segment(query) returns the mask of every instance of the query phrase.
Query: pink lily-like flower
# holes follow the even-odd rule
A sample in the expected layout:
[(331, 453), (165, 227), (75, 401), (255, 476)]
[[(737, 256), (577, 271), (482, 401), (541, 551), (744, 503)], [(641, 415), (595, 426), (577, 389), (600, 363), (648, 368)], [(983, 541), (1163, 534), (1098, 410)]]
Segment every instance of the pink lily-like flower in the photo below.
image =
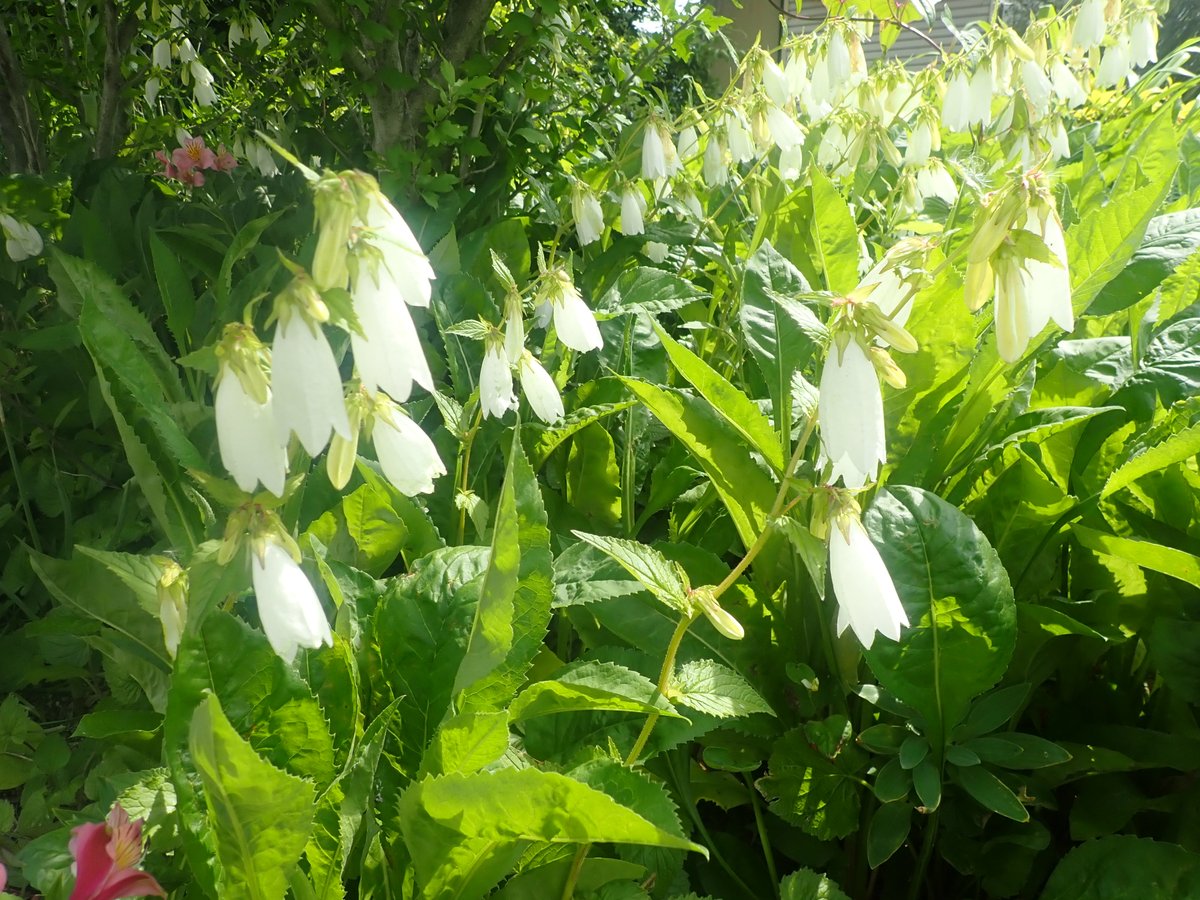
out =
[(173, 151), (172, 158), (174, 163), (181, 172), (190, 169), (210, 169), (216, 167), (217, 158), (215, 153), (206, 146), (202, 137), (188, 137)]
[(238, 161), (231, 152), (226, 149), (225, 145), (219, 144), (214, 166), (218, 171), (229, 172), (238, 166)]
[(104, 823), (89, 823), (74, 828), (68, 847), (75, 861), (76, 883), (69, 900), (117, 900), (121, 898), (152, 896), (166, 897), (166, 893), (153, 877), (137, 868), (142, 856), (142, 819), (131, 821), (121, 805), (115, 805)]
[(171, 179), (177, 179), (179, 176), (179, 169), (166, 154), (165, 152), (160, 150), (155, 152), (155, 157), (163, 166), (163, 170), (161, 174), (165, 177)]
[(202, 172), (198, 169), (183, 169), (178, 172), (176, 178), (183, 184), (190, 187), (198, 187), (204, 185), (206, 179)]

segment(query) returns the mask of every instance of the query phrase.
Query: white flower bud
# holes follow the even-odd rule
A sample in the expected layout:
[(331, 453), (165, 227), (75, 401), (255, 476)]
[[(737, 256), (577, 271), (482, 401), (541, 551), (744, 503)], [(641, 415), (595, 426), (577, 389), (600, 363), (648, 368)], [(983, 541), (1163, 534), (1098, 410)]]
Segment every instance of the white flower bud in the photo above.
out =
[(537, 416), (545, 423), (552, 424), (563, 418), (564, 408), (561, 396), (553, 379), (545, 369), (527, 350), (521, 357), (518, 369), (521, 386), (527, 400)]
[(948, 84), (942, 107), (942, 122), (947, 129), (952, 132), (964, 132), (970, 127), (971, 117), (971, 98), (970, 83), (965, 73), (959, 71), (952, 76)]

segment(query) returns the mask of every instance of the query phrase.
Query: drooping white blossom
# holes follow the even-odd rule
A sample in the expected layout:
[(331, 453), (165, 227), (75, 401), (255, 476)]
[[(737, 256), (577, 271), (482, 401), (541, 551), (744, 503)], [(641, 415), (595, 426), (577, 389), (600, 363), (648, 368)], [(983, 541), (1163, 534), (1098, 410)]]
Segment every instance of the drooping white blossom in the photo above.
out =
[(688, 125), (681, 130), (677, 138), (677, 157), (681, 163), (686, 163), (699, 154), (700, 150), (698, 132), (694, 126)]
[(702, 168), (702, 173), (705, 183), (710, 187), (720, 187), (727, 183), (729, 178), (729, 169), (725, 161), (724, 149), (719, 137), (716, 132), (709, 132), (707, 144), (704, 154)]
[(972, 124), (987, 127), (992, 123), (992, 103), (994, 92), (994, 86), (992, 70), (990, 65), (985, 61), (978, 66), (969, 83), (969, 116)]
[(189, 64), (193, 83), (193, 97), (197, 104), (207, 107), (213, 105), (216, 99), (215, 91), (212, 86), (213, 82), (213, 77), (209, 69), (197, 59), (193, 59)]
[(753, 160), (756, 156), (750, 127), (743, 111), (737, 107), (732, 107), (725, 115), (724, 122), (730, 155), (736, 163), (743, 163)]
[(1050, 67), (1050, 79), (1055, 95), (1073, 109), (1084, 104), (1087, 99), (1087, 94), (1074, 74), (1062, 59), (1058, 59)]
[(1022, 62), (1020, 70), (1021, 74), (1021, 80), (1030, 103), (1031, 108), (1036, 114), (1035, 118), (1040, 119), (1048, 112), (1053, 89), (1052, 83), (1040, 65), (1030, 59)]
[(598, 199), (589, 187), (577, 180), (572, 187), (571, 202), (572, 214), (580, 244), (585, 246), (598, 240), (604, 232), (604, 223), (603, 210)]
[(272, 347), (272, 372), (273, 408), (278, 440), (284, 445), (293, 431), (310, 456), (315, 457), (324, 449), (333, 431), (349, 440), (350, 428), (345, 406), (341, 377), (329, 343), (319, 325), (310, 322), (294, 309), (290, 314), (282, 316), (277, 324)]
[(44, 249), (42, 237), (35, 227), (28, 223), (7, 214), (0, 214), (0, 229), (5, 239), (6, 252), (12, 261), (17, 262), (39, 255)]
[(516, 405), (512, 374), (508, 358), (500, 341), (488, 340), (480, 370), (479, 383), (480, 407), (484, 418), (492, 417), (501, 418), (509, 409)]
[(564, 414), (564, 407), (560, 393), (553, 379), (537, 359), (527, 351), (522, 355), (518, 368), (518, 373), (523, 393), (537, 416), (545, 423), (552, 424), (560, 420)]
[(447, 472), (432, 441), (420, 426), (398, 408), (385, 406), (375, 417), (372, 432), (372, 436), (378, 460), (386, 478), (399, 491), (407, 496), (430, 493), (434, 490), (434, 480)]
[(784, 72), (770, 55), (763, 52), (762, 57), (762, 80), (763, 88), (771, 102), (780, 107), (785, 106), (789, 99), (789, 88), (787, 78)]
[(411, 306), (424, 308), (429, 306), (435, 274), (429, 261), (408, 224), (389, 199), (376, 189), (369, 194), (365, 224), (369, 230), (366, 239), (377, 247), (382, 255), (383, 262), (389, 271), (405, 302)]
[(965, 73), (959, 71), (954, 74), (948, 82), (942, 108), (942, 123), (950, 132), (960, 132), (965, 131), (970, 127), (971, 119), (971, 96), (970, 83)]
[(932, 137), (930, 125), (925, 119), (921, 117), (909, 132), (908, 142), (905, 149), (903, 160), (905, 166), (917, 166), (922, 165), (928, 160), (932, 146)]
[(829, 535), (830, 560), (829, 564), (830, 576), (838, 606), (837, 630), (840, 635), (849, 627), (864, 647), (870, 649), (877, 632), (892, 640), (899, 640), (902, 628), (910, 624), (889, 572), (856, 513), (848, 512), (837, 517), (831, 524)]
[(1101, 87), (1111, 88), (1120, 86), (1131, 73), (1133, 66), (1130, 41), (1126, 35), (1119, 34), (1113, 44), (1104, 49), (1096, 78), (1097, 84)]
[(1134, 18), (1130, 30), (1131, 57), (1133, 65), (1142, 67), (1157, 61), (1158, 28), (1156, 18), (1152, 11), (1143, 11)]
[(1105, 35), (1105, 0), (1084, 0), (1077, 8), (1077, 13), (1072, 34), (1072, 42), (1075, 47), (1085, 51), (1100, 45)]
[(414, 323), (403, 297), (403, 292), (392, 276), (390, 269), (380, 266), (376, 273), (359, 270), (352, 293), (354, 309), (363, 333), (352, 331), (351, 340), (355, 364), (363, 387), (370, 395), (383, 388), (398, 403), (409, 399), (414, 381), (428, 391), (433, 391), (433, 379)]
[(221, 365), (215, 390), (214, 405), (219, 451), (223, 465), (232, 476), (240, 489), (252, 494), (260, 484), (277, 497), (283, 496), (288, 459), (285, 444), (280, 441), (276, 429), (271, 395), (268, 389), (266, 402), (260, 404), (248, 393), (234, 370), (229, 366)]
[(805, 136), (801, 127), (792, 117), (777, 106), (769, 105), (766, 114), (767, 125), (772, 139), (775, 144), (780, 150), (785, 152), (793, 149), (803, 144)]
[(635, 184), (627, 184), (622, 192), (621, 213), (621, 231), (626, 235), (636, 235), (645, 233), (644, 216), (646, 208), (646, 203), (641, 190)]
[(841, 350), (835, 342), (831, 345), (823, 367), (819, 389), (818, 418), (824, 455), (832, 465), (831, 484), (841, 480), (848, 488), (858, 488), (877, 478), (880, 466), (886, 459), (884, 419), (882, 395), (876, 370), (862, 346), (852, 337)]
[(525, 338), (523, 308), (520, 296), (514, 293), (506, 297), (506, 311), (504, 331), (504, 350), (510, 365), (517, 365), (524, 351)]
[(263, 629), (272, 648), (285, 662), (292, 663), (300, 646), (314, 649), (323, 645), (332, 646), (332, 634), (320, 601), (304, 573), (287, 550), (274, 541), (268, 540), (260, 555), (252, 552), (252, 580)]
[(549, 276), (547, 281), (546, 298), (551, 306), (556, 333), (564, 345), (579, 352), (586, 352), (603, 347), (603, 342), (594, 315), (581, 296), (565, 269), (558, 269)]
[(648, 180), (653, 180), (667, 177), (668, 171), (663, 133), (657, 120), (652, 118), (645, 124), (643, 136), (641, 160), (641, 169), (642, 177)]

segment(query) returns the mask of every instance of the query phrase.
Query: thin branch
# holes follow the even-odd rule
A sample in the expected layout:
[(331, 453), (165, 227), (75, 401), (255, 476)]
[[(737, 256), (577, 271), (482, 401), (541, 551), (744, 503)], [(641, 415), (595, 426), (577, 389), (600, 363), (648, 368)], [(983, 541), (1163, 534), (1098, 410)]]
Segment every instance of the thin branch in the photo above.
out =
[(777, 0), (768, 0), (778, 12), (792, 20), (803, 21), (823, 22), (830, 18), (844, 18), (849, 21), (878, 24), (891, 24), (918, 37), (927, 43), (939, 54), (943, 54), (943, 49), (931, 36), (907, 23), (901, 21), (897, 18), (891, 18), (883, 19), (875, 17), (833, 16), (808, 16), (792, 12), (787, 9)]

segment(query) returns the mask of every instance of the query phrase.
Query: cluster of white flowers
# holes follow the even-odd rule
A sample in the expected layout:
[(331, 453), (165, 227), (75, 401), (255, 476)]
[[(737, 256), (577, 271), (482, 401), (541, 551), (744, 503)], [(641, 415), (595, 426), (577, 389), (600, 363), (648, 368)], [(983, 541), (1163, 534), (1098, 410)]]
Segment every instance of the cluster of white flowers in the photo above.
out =
[[(156, 102), (164, 78), (170, 77), (174, 58), (180, 63), (179, 78), (182, 84), (191, 86), (193, 99), (199, 106), (212, 106), (216, 100), (216, 92), (213, 86), (214, 79), (212, 73), (200, 58), (190, 38), (184, 35), (185, 28), (181, 7), (172, 5), (169, 12), (170, 36), (161, 38), (154, 44), (151, 53), (151, 73), (144, 86), (143, 93), (147, 104), (152, 105)], [(262, 29), (260, 20), (257, 25)]]
[[(398, 404), (408, 400), (414, 383), (430, 391), (434, 384), (409, 308), (429, 306), (434, 272), (407, 223), (370, 177), (358, 172), (313, 174), (319, 236), (311, 273), (289, 262), (293, 281), (275, 298), (273, 339), (269, 350), (247, 323), (228, 324), (216, 352), (219, 367), (214, 400), (219, 450), (223, 464), (243, 491), (253, 492), (260, 485), (278, 498), (285, 495), (289, 440), (293, 435), (311, 458), (329, 448), (327, 467), (332, 484), (341, 489), (348, 481), (356, 460), (360, 435), (371, 437), (383, 475), (402, 493), (411, 496), (434, 491), (434, 480), (447, 472), (430, 438)], [(313, 589), (297, 565), (299, 552), (273, 522), (248, 525), (254, 538), (252, 575), (264, 629), (277, 653), (290, 661), (298, 647), (316, 647), (331, 640), (328, 625)], [(348, 327), (357, 377), (347, 397), (338, 364), (324, 329), (331, 320)]]

